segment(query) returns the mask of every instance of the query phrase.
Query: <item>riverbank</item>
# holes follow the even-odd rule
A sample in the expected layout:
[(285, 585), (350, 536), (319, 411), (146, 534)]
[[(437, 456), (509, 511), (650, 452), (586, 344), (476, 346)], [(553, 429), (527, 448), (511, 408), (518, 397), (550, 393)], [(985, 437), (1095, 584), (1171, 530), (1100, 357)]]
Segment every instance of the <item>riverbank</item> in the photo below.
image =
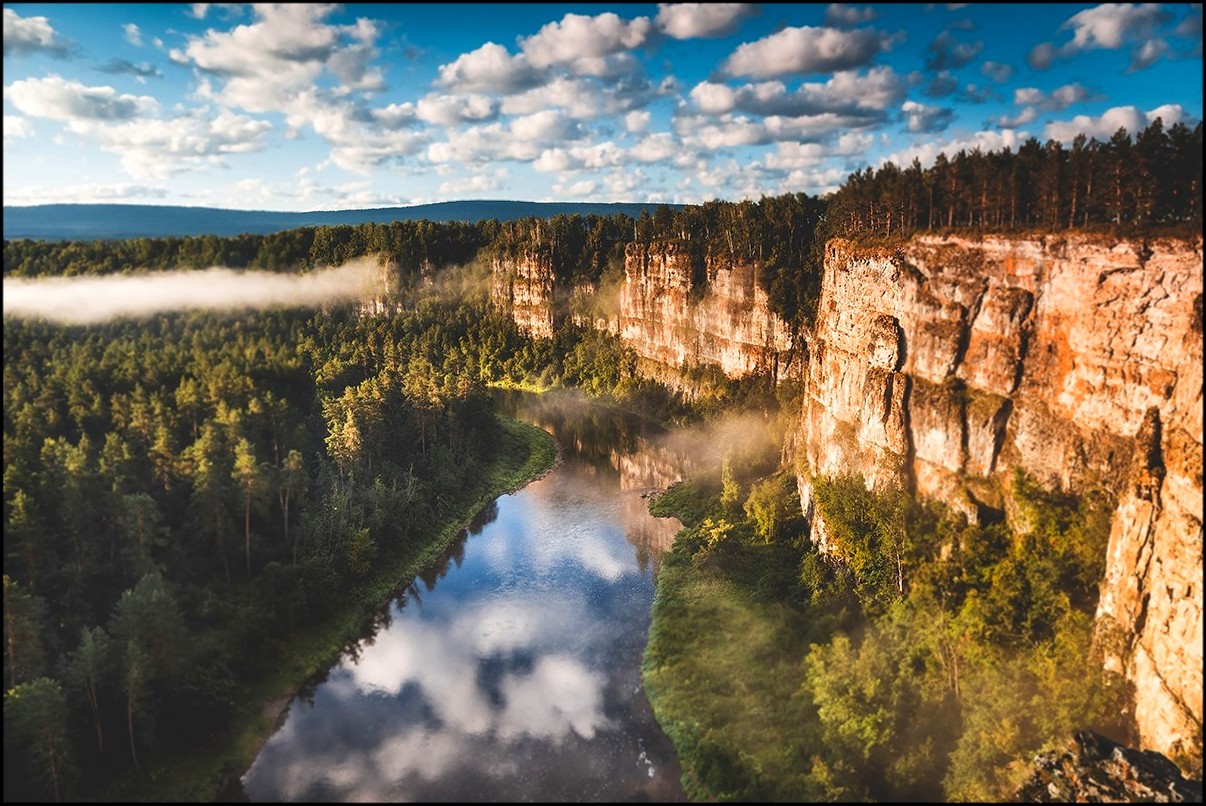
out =
[(650, 507), (654, 515), (679, 517), (686, 525), (663, 560), (657, 583), (642, 678), (656, 718), (676, 748), (683, 771), (683, 787), (693, 800), (791, 801), (805, 799), (800, 760), (808, 729), (816, 720), (811, 701), (800, 696), (802, 677), (800, 661), (808, 649), (802, 611), (787, 604), (800, 551), (782, 543), (762, 544), (749, 540), (742, 522), (728, 522), (729, 531), (721, 540), (709, 539), (723, 519), (714, 491), (705, 484), (689, 482), (673, 487)]
[(478, 495), (456, 512), (422, 546), (381, 563), (371, 577), (347, 590), (344, 609), (292, 637), (280, 658), (274, 675), (248, 684), (236, 699), (239, 716), (228, 730), (212, 737), (207, 746), (178, 759), (163, 759), (147, 769), (145, 776), (113, 788), (106, 799), (163, 802), (245, 801), (239, 780), (285, 715), (289, 701), (308, 682), (328, 668), (348, 644), (363, 634), (365, 622), (391, 597), (411, 584), (416, 576), (450, 546), (479, 511), (498, 496), (515, 491), (547, 473), (555, 464), (558, 450), (554, 439), (542, 429), (499, 415), (502, 434), (498, 452), (488, 471), (477, 481)]

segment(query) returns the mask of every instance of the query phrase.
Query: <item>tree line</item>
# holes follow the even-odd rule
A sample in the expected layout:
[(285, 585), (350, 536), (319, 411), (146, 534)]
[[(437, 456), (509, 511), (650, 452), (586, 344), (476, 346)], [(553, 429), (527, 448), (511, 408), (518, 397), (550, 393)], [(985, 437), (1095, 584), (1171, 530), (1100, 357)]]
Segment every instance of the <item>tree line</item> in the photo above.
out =
[(940, 154), (931, 168), (923, 169), (917, 158), (905, 169), (893, 163), (854, 172), (829, 200), (827, 218), (830, 234), (851, 237), (867, 234), (886, 237), (906, 237), (915, 232), (942, 229), (1004, 230), (1022, 229), (1065, 230), (1109, 225), (1139, 227), (1177, 225), (1200, 229), (1202, 221), (1202, 122), (1191, 128), (1180, 122), (1166, 129), (1159, 117), (1132, 138), (1122, 127), (1106, 143), (1079, 134), (1068, 147), (1056, 139), (1042, 143), (1031, 137), (1014, 152), (1008, 146), (997, 151), (961, 150), (951, 156)]

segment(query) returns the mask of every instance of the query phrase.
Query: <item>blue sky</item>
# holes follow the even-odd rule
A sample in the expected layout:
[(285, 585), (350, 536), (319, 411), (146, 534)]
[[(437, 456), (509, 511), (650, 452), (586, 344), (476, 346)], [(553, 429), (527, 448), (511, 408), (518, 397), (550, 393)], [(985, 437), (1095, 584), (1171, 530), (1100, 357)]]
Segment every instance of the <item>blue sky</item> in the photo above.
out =
[(1202, 118), (1202, 4), (397, 4), (393, 5), (85, 4), (4, 4), (4, 203), (105, 202), (195, 205), (274, 210), (346, 209), (468, 199), (695, 202), (834, 190), (850, 171), (889, 160), (929, 164), (941, 150), (1015, 148), (1028, 138), (1071, 140), (1079, 131), (1105, 140), (1121, 125), (1133, 131), (1155, 118), (1194, 125)]

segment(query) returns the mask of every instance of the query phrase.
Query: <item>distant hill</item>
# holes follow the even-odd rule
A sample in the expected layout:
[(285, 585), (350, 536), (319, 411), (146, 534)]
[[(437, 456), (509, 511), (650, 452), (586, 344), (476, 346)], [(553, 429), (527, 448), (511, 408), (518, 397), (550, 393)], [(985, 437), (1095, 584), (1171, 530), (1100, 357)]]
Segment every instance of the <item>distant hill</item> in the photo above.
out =
[[(428, 220), (435, 222), (497, 220), (504, 221), (533, 217), (550, 218), (558, 214), (607, 215), (622, 213), (638, 218), (643, 210), (652, 212), (661, 205), (641, 203), (592, 203), (484, 200), (480, 201), (454, 201), (412, 206), (356, 210), (296, 212), (248, 211), (216, 208), (127, 204), (56, 204), (3, 208), (3, 237), (9, 240), (113, 240), (144, 237), (263, 234), (310, 226)], [(676, 209), (683, 205), (667, 205)]]

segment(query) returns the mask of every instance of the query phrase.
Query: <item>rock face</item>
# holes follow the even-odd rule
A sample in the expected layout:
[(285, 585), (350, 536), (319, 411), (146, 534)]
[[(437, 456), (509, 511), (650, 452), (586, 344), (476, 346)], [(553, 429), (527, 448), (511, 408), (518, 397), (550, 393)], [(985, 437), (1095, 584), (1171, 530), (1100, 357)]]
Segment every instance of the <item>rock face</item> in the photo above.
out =
[(1077, 735), (1066, 751), (1041, 754), (1034, 759), (1031, 773), (1014, 798), (1015, 802), (1048, 803), (1103, 802), (1203, 802), (1202, 782), (1184, 779), (1176, 765), (1162, 755), (1151, 751), (1139, 751), (1121, 746), (1096, 733), (1082, 732)]
[(589, 319), (566, 309), (593, 307), (578, 299), (595, 293), (595, 287), (566, 289), (557, 287), (551, 259), (533, 254), (493, 262), (492, 300), (499, 309), (509, 314), (524, 331), (534, 337), (548, 337), (564, 318), (616, 334), (640, 356), (671, 371), (687, 365), (714, 364), (732, 378), (768, 371), (781, 378), (790, 365), (791, 339), (786, 324), (771, 311), (765, 292), (755, 283), (755, 266), (710, 260), (705, 265), (706, 285), (695, 287), (689, 253), (676, 242), (627, 245), (624, 280), (620, 288), (618, 312), (612, 304), (594, 307), (613, 310), (609, 316)]
[(715, 364), (731, 377), (769, 371), (778, 379), (787, 369), (792, 341), (786, 325), (770, 308), (766, 294), (756, 283), (753, 264), (733, 264), (711, 259), (705, 262), (706, 285), (701, 289), (694, 286), (691, 257), (681, 245), (673, 242), (629, 243), (625, 256), (625, 279), (620, 294), (618, 332), (622, 340), (642, 357), (673, 369), (685, 364)]
[[(1200, 760), (1202, 736), (1202, 241), (1111, 242), (1075, 234), (1043, 239), (918, 237), (893, 253), (861, 249), (840, 240), (828, 244), (816, 331), (810, 339), (805, 405), (795, 447), (801, 461), (800, 490), (806, 515), (812, 515), (812, 476), (860, 472), (872, 488), (896, 483), (977, 517), (987, 507), (1009, 510), (1007, 478), (1020, 466), (1048, 486), (1076, 492), (1103, 485), (1117, 497), (1098, 613), (1098, 634), (1113, 667), (1135, 684), (1135, 721), (1143, 747)], [(813, 516), (814, 540), (824, 544), (824, 524)]]
[(537, 253), (525, 253), (511, 259), (494, 258), (492, 267), (491, 300), (496, 307), (515, 321), (519, 328), (535, 339), (552, 337), (557, 311), (554, 303), (555, 275), (551, 258)]

